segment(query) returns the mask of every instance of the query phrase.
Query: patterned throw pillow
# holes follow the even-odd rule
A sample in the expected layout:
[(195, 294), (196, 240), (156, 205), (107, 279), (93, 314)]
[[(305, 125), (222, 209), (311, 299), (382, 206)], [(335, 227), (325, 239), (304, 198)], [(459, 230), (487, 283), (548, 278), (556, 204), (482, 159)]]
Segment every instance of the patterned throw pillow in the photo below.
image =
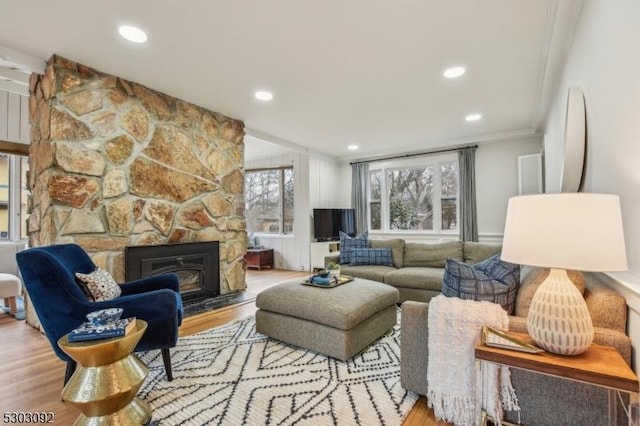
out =
[(76, 277), (84, 283), (93, 298), (96, 302), (115, 299), (121, 295), (121, 289), (120, 287), (109, 273), (101, 268), (97, 267), (95, 271), (89, 274), (75, 273)]
[(368, 232), (365, 232), (359, 235), (354, 238), (349, 237), (348, 235), (341, 231), (340, 232), (340, 261), (339, 259), (340, 264), (350, 264), (350, 253), (351, 249), (358, 248), (368, 248)]
[(350, 250), (350, 265), (374, 265), (393, 266), (392, 253), (391, 248), (355, 248)]
[(442, 287), (442, 294), (449, 297), (458, 297), (462, 299), (470, 299), (479, 301), (484, 300), (499, 304), (510, 314), (514, 312), (516, 296), (520, 280), (520, 269), (519, 265), (509, 263), (501, 261), (498, 254), (484, 261), (473, 265), (469, 265), (452, 259), (447, 259)]

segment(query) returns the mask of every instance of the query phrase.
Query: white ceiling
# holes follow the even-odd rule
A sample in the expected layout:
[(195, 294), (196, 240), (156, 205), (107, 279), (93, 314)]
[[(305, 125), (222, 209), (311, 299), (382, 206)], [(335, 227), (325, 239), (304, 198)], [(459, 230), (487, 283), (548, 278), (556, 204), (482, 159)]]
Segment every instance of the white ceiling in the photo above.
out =
[[(249, 135), (295, 149), (320, 153), (342, 159), (429, 149), (531, 134), (538, 131), (578, 13), (581, 0), (269, 0), (188, 0), (111, 0), (103, 3), (80, 0), (3, 0), (0, 18), (0, 61), (32, 69), (54, 53), (244, 121)], [(142, 46), (126, 41), (117, 34), (118, 25), (132, 24), (146, 30), (150, 40)], [(461, 64), (468, 72), (458, 80), (446, 80), (441, 74), (446, 67)], [(260, 88), (274, 92), (274, 100), (268, 103), (255, 100), (252, 93)], [(481, 122), (466, 123), (464, 117), (471, 112), (483, 113)], [(349, 143), (361, 146), (355, 154), (346, 150)]]

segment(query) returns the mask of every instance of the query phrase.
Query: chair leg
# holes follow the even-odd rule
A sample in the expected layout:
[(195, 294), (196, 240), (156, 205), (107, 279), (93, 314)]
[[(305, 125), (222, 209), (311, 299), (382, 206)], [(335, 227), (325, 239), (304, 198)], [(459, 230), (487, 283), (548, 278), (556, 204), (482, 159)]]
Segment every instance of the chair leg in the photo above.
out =
[(172, 381), (173, 380), (171, 363), (170, 352), (168, 348), (162, 348), (161, 351), (164, 364), (164, 366), (168, 381)]
[(11, 315), (15, 315), (17, 311), (17, 309), (16, 296), (12, 297), (5, 298), (5, 301), (8, 302), (8, 305), (10, 309), (10, 313)]
[(64, 380), (64, 382), (63, 386), (66, 385), (69, 380), (75, 371), (77, 364), (75, 361), (71, 360), (67, 362), (67, 363)]

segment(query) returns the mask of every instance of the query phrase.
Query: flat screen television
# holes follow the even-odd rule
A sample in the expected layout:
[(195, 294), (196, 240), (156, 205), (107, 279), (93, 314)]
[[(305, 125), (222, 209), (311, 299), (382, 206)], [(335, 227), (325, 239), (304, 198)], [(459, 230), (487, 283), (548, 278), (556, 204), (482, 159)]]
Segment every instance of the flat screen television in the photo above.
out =
[(317, 241), (323, 241), (338, 240), (340, 230), (352, 237), (356, 235), (355, 209), (313, 209), (314, 236)]

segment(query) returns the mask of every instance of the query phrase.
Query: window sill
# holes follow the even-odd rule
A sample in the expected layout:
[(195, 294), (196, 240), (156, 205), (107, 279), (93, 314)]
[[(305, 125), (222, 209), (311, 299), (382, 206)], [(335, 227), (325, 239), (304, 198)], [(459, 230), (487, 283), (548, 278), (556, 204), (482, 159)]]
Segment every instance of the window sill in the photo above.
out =
[(419, 235), (450, 236), (458, 236), (460, 231), (459, 230), (447, 231), (428, 231), (406, 230), (390, 230), (386, 231), (376, 230), (370, 230), (368, 234), (375, 234), (386, 235), (384, 234), (393, 235)]
[(0, 240), (0, 245), (27, 245), (28, 241), (27, 239), (22, 239), (24, 240)]
[(292, 234), (280, 234), (260, 233), (253, 233), (253, 235), (259, 239), (294, 239), (296, 235)]

